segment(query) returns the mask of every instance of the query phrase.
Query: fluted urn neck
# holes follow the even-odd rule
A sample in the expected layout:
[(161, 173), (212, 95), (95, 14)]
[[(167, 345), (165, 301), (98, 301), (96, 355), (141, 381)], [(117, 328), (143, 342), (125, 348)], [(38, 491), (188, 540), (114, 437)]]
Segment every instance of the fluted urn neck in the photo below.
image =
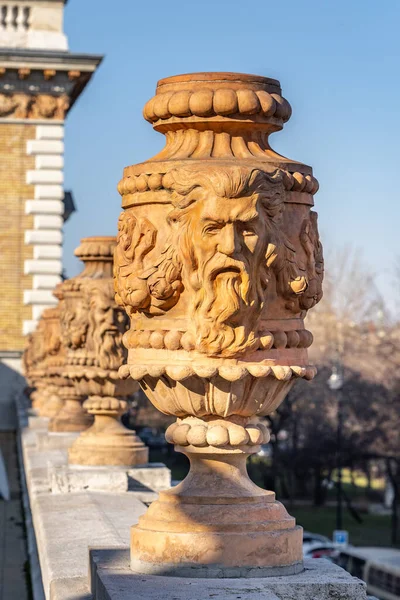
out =
[(116, 238), (113, 236), (95, 236), (91, 237), (82, 238), (80, 244), (74, 253), (84, 264), (84, 268), (77, 278), (85, 278), (100, 279), (112, 277), (113, 259), (114, 251), (116, 244)]
[[(164, 187), (163, 176), (171, 170), (185, 165), (199, 170), (208, 169), (210, 165), (231, 165), (254, 168), (273, 174), (279, 169), (283, 172), (285, 189), (289, 192), (302, 193), (301, 203), (313, 204), (312, 196), (318, 189), (318, 181), (313, 177), (311, 167), (280, 155), (271, 148), (269, 141), (270, 134), (281, 130), (292, 114), (289, 102), (283, 97), (279, 81), (266, 77), (236, 73), (212, 72), (179, 75), (162, 79), (158, 82), (155, 95), (145, 105), (143, 115), (155, 130), (165, 135), (166, 143), (163, 150), (145, 162), (127, 167), (118, 189), (123, 197), (123, 207), (135, 205), (137, 199), (132, 195), (149, 191), (154, 192)], [(286, 201), (298, 202), (299, 198), (288, 195)]]

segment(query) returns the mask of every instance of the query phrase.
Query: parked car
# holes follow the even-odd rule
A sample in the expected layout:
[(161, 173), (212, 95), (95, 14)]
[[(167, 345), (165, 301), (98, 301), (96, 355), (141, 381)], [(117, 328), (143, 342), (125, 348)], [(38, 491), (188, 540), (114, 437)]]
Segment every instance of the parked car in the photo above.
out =
[(323, 535), (310, 532), (309, 532), (305, 530), (303, 532), (303, 551), (307, 550), (308, 549), (308, 545), (314, 544), (318, 542), (326, 543), (327, 542), (331, 542), (331, 540), (327, 537)]
[(324, 543), (318, 542), (313, 544), (310, 544), (306, 552), (303, 551), (304, 558), (325, 558), (329, 560), (333, 561), (337, 558), (338, 554), (338, 550), (336, 546), (331, 542), (326, 542)]
[(332, 560), (337, 556), (338, 550), (328, 537), (322, 535), (304, 531), (303, 534), (303, 554), (304, 558), (326, 558)]
[(334, 560), (337, 564), (345, 569), (351, 574), (365, 581), (367, 585), (367, 593), (383, 600), (398, 600), (400, 597), (400, 551), (393, 548), (375, 547), (351, 547), (338, 551), (338, 557)]

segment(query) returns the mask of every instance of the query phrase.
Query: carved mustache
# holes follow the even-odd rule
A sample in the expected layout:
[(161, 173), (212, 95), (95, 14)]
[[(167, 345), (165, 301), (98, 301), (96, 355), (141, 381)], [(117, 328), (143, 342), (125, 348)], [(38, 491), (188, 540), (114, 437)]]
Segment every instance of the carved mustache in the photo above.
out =
[(98, 336), (101, 336), (106, 334), (115, 337), (119, 334), (122, 336), (123, 332), (116, 325), (108, 323), (104, 323), (104, 324), (95, 328), (95, 330)]
[(206, 264), (204, 270), (210, 277), (214, 278), (220, 274), (227, 273), (240, 274), (248, 270), (246, 268), (247, 264), (243, 261), (233, 259), (221, 254), (217, 254)]
[(119, 330), (117, 326), (113, 325), (109, 325), (102, 327), (100, 331), (103, 333), (103, 332), (108, 333), (117, 333)]

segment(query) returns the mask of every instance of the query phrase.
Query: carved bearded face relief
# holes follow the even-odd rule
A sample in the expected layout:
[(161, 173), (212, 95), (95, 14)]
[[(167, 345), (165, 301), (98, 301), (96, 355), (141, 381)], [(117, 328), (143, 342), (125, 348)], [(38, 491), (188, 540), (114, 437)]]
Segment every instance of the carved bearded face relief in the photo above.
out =
[(128, 323), (128, 319), (125, 312), (115, 305), (112, 290), (112, 285), (107, 283), (97, 284), (89, 289), (89, 295), (90, 298), (89, 303), (90, 308), (89, 317), (88, 345), (95, 354), (100, 367), (106, 369), (117, 370), (121, 365), (126, 356), (126, 351), (122, 343), (122, 337), (127, 329)]
[(279, 228), (284, 200), (284, 188), (280, 171), (270, 175), (260, 171), (236, 167), (195, 171), (187, 168), (169, 172), (168, 181), (173, 209), (168, 216), (170, 235), (167, 244), (157, 256), (151, 251), (156, 248), (157, 231), (147, 218), (136, 218), (134, 214), (125, 212), (120, 218), (118, 244), (115, 256), (116, 296), (118, 302), (131, 308), (152, 314), (161, 314), (176, 304), (184, 288), (190, 295), (195, 349), (210, 356), (233, 356), (258, 347), (257, 324), (264, 302), (270, 265), (280, 238)]
[[(184, 288), (193, 290), (192, 310), (195, 327), (195, 343), (196, 349), (209, 355), (233, 356), (246, 350), (255, 349), (259, 346), (256, 327), (264, 301), (265, 290), (268, 282), (267, 256), (273, 240), (276, 240), (276, 229), (283, 205), (283, 186), (280, 180), (275, 180), (257, 171), (251, 172), (238, 168), (221, 173), (213, 172), (189, 177), (187, 182), (176, 180), (176, 188), (182, 197), (169, 218), (182, 267)], [(196, 185), (196, 177), (201, 185)]]
[(61, 320), (64, 340), (67, 347), (74, 349), (82, 348), (85, 344), (88, 324), (87, 319), (87, 307), (85, 301), (81, 298), (75, 296), (71, 298), (67, 298), (62, 302), (61, 309)]

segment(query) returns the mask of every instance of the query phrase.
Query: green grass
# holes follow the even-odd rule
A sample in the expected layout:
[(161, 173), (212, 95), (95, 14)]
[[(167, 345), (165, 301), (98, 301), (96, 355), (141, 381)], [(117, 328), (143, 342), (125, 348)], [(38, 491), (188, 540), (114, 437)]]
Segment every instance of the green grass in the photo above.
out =
[[(349, 540), (350, 544), (358, 546), (391, 546), (390, 538), (391, 534), (389, 516), (383, 516), (366, 514), (362, 514), (363, 523), (358, 524), (345, 509), (343, 517), (343, 528), (349, 531)], [(288, 508), (290, 514), (295, 517), (298, 524), (308, 531), (328, 536), (331, 540), (335, 527), (336, 509), (333, 507), (299, 507), (293, 506)]]

